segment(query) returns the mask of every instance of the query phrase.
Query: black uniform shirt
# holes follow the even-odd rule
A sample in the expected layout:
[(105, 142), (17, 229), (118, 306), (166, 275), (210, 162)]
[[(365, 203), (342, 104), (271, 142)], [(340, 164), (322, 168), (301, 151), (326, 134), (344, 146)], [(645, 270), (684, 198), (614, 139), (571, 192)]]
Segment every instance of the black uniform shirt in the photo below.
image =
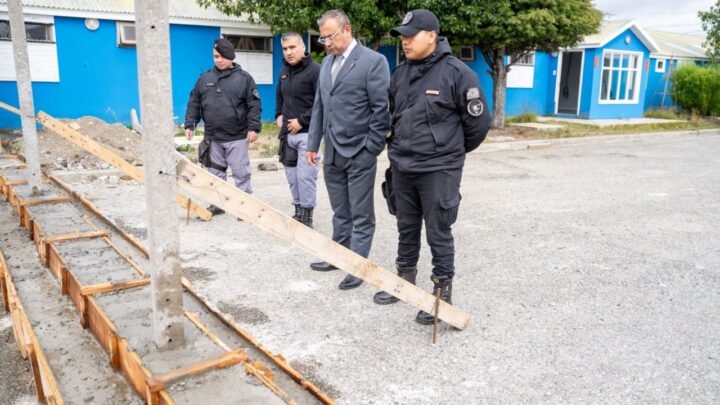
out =
[(451, 49), (445, 37), (440, 37), (434, 54), (421, 61), (407, 61), (397, 67), (393, 72), (390, 87), (390, 107), (392, 115), (392, 128), (388, 154), (391, 162), (399, 171), (411, 173), (422, 173), (450, 169), (462, 168), (466, 153), (476, 149), (484, 139), (490, 127), (491, 118), (485, 98), (476, 74), (464, 63), (451, 55)]
[(302, 127), (299, 133), (303, 133), (308, 132), (315, 96), (320, 69), (320, 65), (307, 53), (301, 62), (294, 65), (290, 65), (285, 62), (285, 66), (281, 69), (277, 89), (275, 117), (283, 115), (283, 124), (280, 129), (282, 135), (287, 133), (287, 123), (289, 119), (297, 119)]
[(194, 129), (196, 124), (202, 119), (205, 124), (205, 136), (214, 141), (223, 142), (245, 139), (248, 131), (261, 132), (261, 107), (259, 93), (252, 77), (234, 63), (231, 69), (220, 71), (216, 67), (202, 74), (191, 91), (185, 115), (185, 128)]

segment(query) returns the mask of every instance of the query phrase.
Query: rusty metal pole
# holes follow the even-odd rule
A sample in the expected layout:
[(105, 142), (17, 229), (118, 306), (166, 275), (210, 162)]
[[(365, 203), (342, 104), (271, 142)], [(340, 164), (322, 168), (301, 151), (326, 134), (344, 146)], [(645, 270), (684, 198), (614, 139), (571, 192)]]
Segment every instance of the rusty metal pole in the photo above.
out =
[(175, 174), (174, 134), (170, 61), (168, 0), (153, 1), (135, 0), (139, 94), (140, 98), (140, 109), (143, 120), (142, 140), (151, 270), (154, 336), (158, 349), (171, 349), (184, 345), (183, 307), (180, 261), (179, 255), (178, 214), (176, 200), (176, 178), (165, 174)]
[(27, 165), (27, 180), (32, 189), (33, 194), (42, 194), (41, 186), (42, 176), (40, 162), (36, 123), (28, 52), (24, 20), (20, 0), (8, 0), (7, 4), (10, 23), (16, 77), (20, 106), (25, 158)]

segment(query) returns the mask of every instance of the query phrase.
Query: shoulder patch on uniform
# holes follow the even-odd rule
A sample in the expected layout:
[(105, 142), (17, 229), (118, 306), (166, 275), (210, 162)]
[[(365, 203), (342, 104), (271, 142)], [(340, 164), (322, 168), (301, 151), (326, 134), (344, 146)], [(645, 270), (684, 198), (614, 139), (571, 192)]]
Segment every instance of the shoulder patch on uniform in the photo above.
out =
[(480, 91), (478, 87), (473, 87), (469, 89), (468, 90), (466, 94), (466, 100), (470, 100), (480, 98)]
[(257, 99), (259, 100), (260, 99), (260, 95), (258, 90), (256, 89), (254, 89), (253, 92), (253, 96)]
[(287, 79), (288, 75), (286, 74), (282, 74), (280, 78), (283, 79)]
[(474, 117), (478, 117), (482, 115), (484, 111), (484, 106), (481, 99), (477, 98), (470, 100), (469, 101), (467, 105), (467, 110), (470, 115)]

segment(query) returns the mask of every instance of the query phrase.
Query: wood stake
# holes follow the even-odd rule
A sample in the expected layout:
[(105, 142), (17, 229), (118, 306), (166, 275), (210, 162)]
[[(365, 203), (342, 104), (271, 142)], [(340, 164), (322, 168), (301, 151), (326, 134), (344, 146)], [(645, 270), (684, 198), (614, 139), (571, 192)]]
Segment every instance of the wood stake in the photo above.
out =
[(432, 344), (435, 345), (436, 343), (437, 332), (438, 326), (438, 315), (440, 300), (440, 288), (438, 288), (436, 294), (436, 299), (434, 315), (434, 328), (433, 333)]

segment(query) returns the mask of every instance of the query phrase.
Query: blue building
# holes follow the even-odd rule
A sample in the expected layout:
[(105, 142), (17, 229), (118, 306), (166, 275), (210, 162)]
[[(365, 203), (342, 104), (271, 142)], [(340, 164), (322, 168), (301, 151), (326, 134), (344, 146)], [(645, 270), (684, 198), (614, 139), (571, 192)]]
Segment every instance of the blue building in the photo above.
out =
[[(654, 31), (647, 32), (631, 22), (606, 22), (599, 34), (589, 37), (575, 49), (565, 49), (550, 53), (538, 52), (527, 55), (513, 65), (508, 75), (506, 112), (509, 116), (530, 112), (542, 115), (557, 115), (587, 118), (624, 118), (641, 117), (645, 109), (660, 106), (665, 92), (665, 107), (671, 104), (665, 84), (669, 69), (682, 63), (707, 61), (701, 46), (702, 38)], [(133, 1), (75, 0), (23, 0), (34, 94), (36, 108), (56, 117), (69, 118), (92, 115), (111, 123), (130, 124), (130, 109), (139, 110)], [(282, 53), (278, 36), (273, 36), (267, 27), (248, 23), (243, 18), (226, 15), (212, 8), (200, 8), (194, 0), (170, 0), (170, 32), (174, 114), (177, 122), (182, 122), (189, 93), (199, 75), (212, 67), (212, 44), (217, 37), (226, 37), (236, 45), (238, 63), (254, 77), (260, 92), (263, 107), (262, 120), (269, 121), (274, 119), (275, 85), (282, 62)], [(0, 101), (17, 106), (18, 101), (6, 3), (0, 0)], [(486, 95), (492, 102), (492, 79), (478, 49), (469, 47), (460, 50), (459, 57), (477, 72)], [(13, 114), (0, 110), (0, 128), (19, 128), (21, 120)], [(398, 46), (382, 46), (379, 51), (387, 57), (391, 70), (400, 61)], [(317, 48), (316, 36), (311, 33), (305, 39), (310, 48)]]

